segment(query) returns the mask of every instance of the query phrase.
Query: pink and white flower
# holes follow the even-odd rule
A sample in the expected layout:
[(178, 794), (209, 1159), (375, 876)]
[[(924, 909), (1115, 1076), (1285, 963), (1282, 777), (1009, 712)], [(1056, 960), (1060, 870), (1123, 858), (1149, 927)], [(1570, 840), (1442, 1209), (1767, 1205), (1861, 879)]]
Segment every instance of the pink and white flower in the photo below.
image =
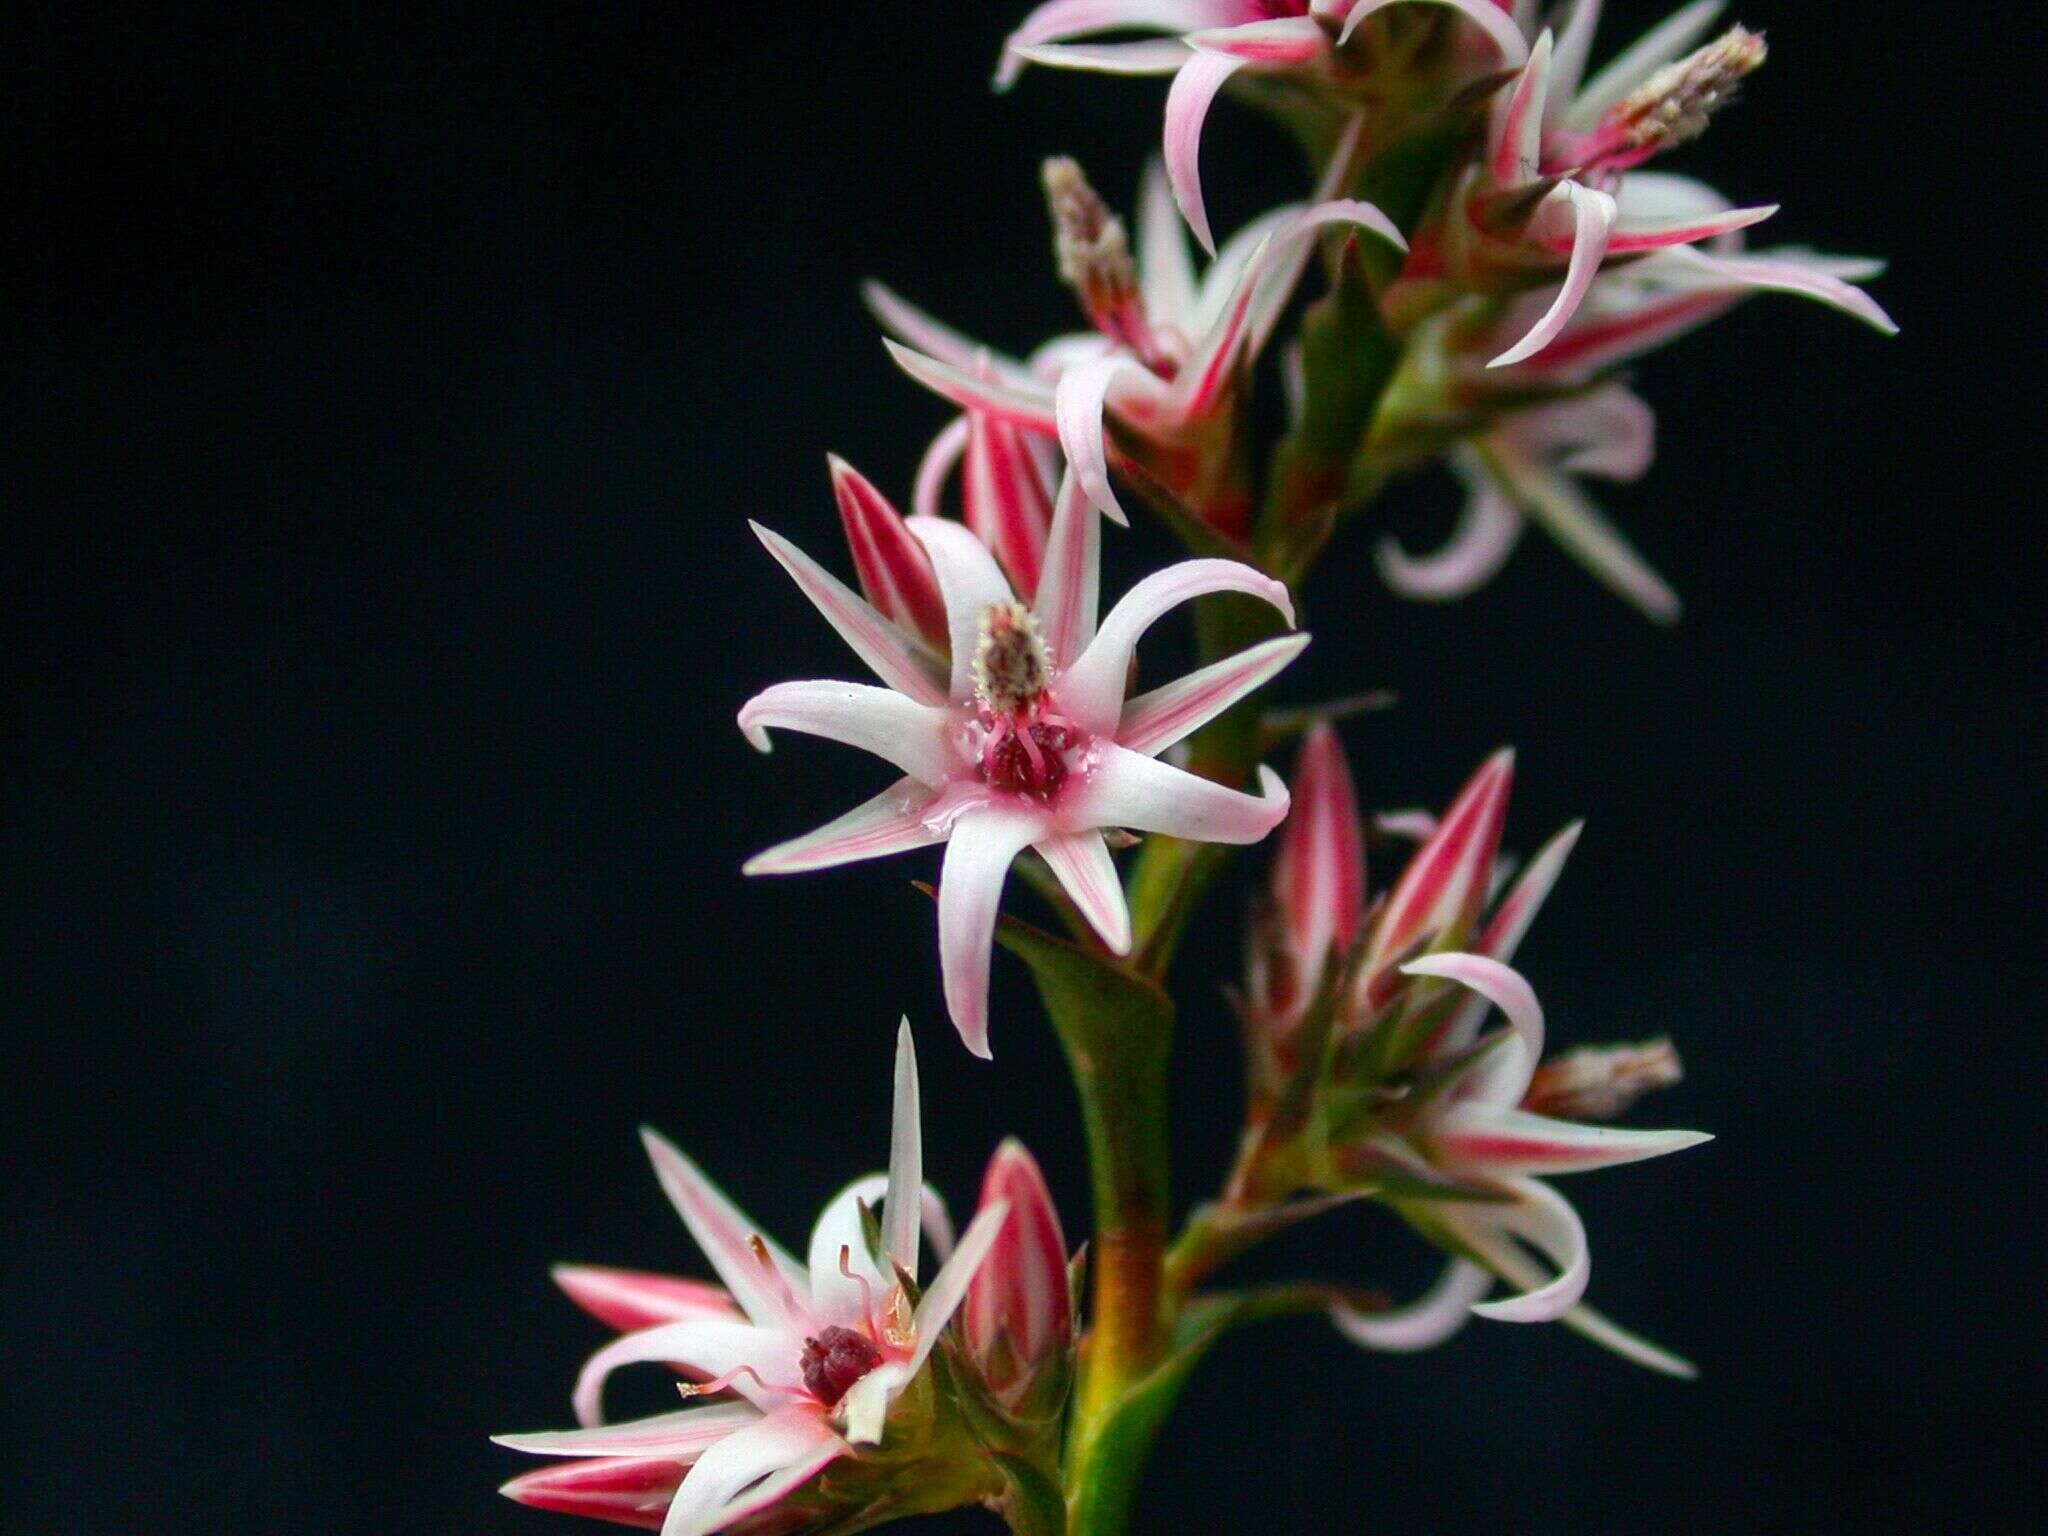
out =
[(1022, 1144), (1011, 1138), (1000, 1145), (987, 1167), (980, 1195), (982, 1209), (1004, 1206), (1010, 1212), (989, 1255), (971, 1282), (958, 1325), (965, 1348), (997, 1403), (1012, 1411), (1041, 1394), (1041, 1383), (1051, 1383), (1051, 1400), (1038, 1402), (1042, 1413), (1056, 1413), (1069, 1372), (1076, 1331), (1068, 1252), (1058, 1216), (1039, 1166)]
[[(1551, 1118), (1520, 1107), (1543, 1052), (1544, 1016), (1532, 988), (1515, 970), (1486, 955), (1448, 952), (1424, 956), (1399, 967), (1410, 978), (1439, 978), (1472, 991), (1481, 1015), (1496, 1006), (1508, 1021), (1506, 1031), (1474, 1048), (1444, 1040), (1430, 1056), (1446, 1068), (1399, 1132), (1404, 1149), (1417, 1157), (1415, 1189), (1436, 1175), (1458, 1182), (1453, 1198), (1399, 1197), (1391, 1201), (1414, 1226), (1457, 1254), (1435, 1287), (1408, 1307), (1380, 1314), (1337, 1308), (1332, 1317), (1344, 1334), (1370, 1348), (1405, 1351), (1429, 1347), (1454, 1333), (1471, 1314), (1513, 1322), (1560, 1321), (1637, 1363), (1674, 1375), (1693, 1375), (1689, 1363), (1617, 1327), (1582, 1303), (1591, 1270), (1586, 1231), (1573, 1207), (1541, 1178), (1649, 1159), (1704, 1143), (1708, 1134), (1682, 1130), (1625, 1130)], [(1492, 1303), (1484, 1299), (1498, 1279), (1515, 1288), (1516, 1295)], [(1380, 1156), (1401, 1155), (1382, 1141)]]
[[(1465, 67), (1434, 94), (1444, 100), (1482, 68), (1518, 68), (1528, 56), (1527, 41), (1505, 5), (1495, 0), (1049, 0), (1032, 11), (1006, 41), (995, 84), (1006, 89), (1027, 63), (1131, 75), (1172, 75), (1164, 128), (1164, 158), (1176, 202), (1203, 248), (1215, 251), (1199, 177), (1199, 144), (1206, 117), (1219, 92), (1241, 71), (1287, 78), (1336, 102), (1344, 115), (1367, 108), (1387, 93), (1382, 60), (1352, 42), (1364, 21), (1391, 8), (1423, 3), (1455, 12), (1468, 24), (1456, 50)], [(1167, 37), (1107, 45), (1072, 41), (1105, 32), (1129, 30), (1165, 32)]]
[(942, 967), (950, 1016), (972, 1052), (988, 1056), (987, 983), (1000, 895), (1012, 860), (1035, 848), (1104, 944), (1120, 955), (1132, 946), (1129, 911), (1103, 831), (1118, 828), (1221, 843), (1256, 842), (1285, 816), (1288, 794), (1270, 770), (1261, 770), (1261, 794), (1245, 794), (1161, 762), (1159, 754), (1275, 675), (1302, 651), (1306, 636), (1280, 636), (1131, 699), (1125, 695), (1137, 641), (1166, 612), (1206, 592), (1239, 592), (1261, 599), (1294, 621), (1286, 586), (1241, 563), (1214, 559), (1187, 561), (1143, 579), (1098, 625), (1100, 521), (1071, 477), (1061, 491), (1036, 597), (1022, 603), (985, 546), (959, 524), (916, 516), (907, 524), (929, 556), (944, 599), (951, 644), (946, 668), (787, 540), (757, 526), (762, 542), (885, 687), (832, 681), (779, 683), (748, 701), (738, 719), (750, 742), (766, 751), (771, 728), (794, 729), (862, 748), (894, 764), (903, 776), (875, 797), (820, 829), (759, 854), (744, 867), (752, 874), (791, 874), (946, 843), (937, 903)]
[[(812, 1232), (807, 1263), (800, 1263), (764, 1234), (681, 1152), (653, 1131), (642, 1132), (657, 1178), (723, 1286), (620, 1271), (575, 1269), (560, 1273), (565, 1290), (601, 1318), (633, 1329), (596, 1352), (575, 1385), (576, 1430), (496, 1437), (509, 1449), (575, 1461), (512, 1480), (503, 1491), (519, 1502), (659, 1529), (670, 1536), (773, 1525), (777, 1506), (838, 1459), (885, 1440), (893, 1401), (914, 1380), (998, 1239), (1009, 1209), (1001, 1199), (985, 1204), (953, 1250), (943, 1206), (923, 1185), (916, 1063), (907, 1020), (899, 1030), (889, 1171), (855, 1181), (828, 1205)], [(666, 1363), (691, 1378), (682, 1391), (691, 1404), (675, 1412), (615, 1425), (603, 1424), (602, 1395), (607, 1377), (622, 1365)], [(913, 1305), (904, 1283), (917, 1275), (921, 1231), (929, 1234), (945, 1261)], [(863, 1227), (876, 1200), (881, 1251), (872, 1252)]]
[[(870, 305), (897, 340), (885, 344), (907, 374), (969, 413), (937, 439), (920, 475), (919, 511), (935, 512), (938, 486), (973, 434), (1007, 426), (1026, 438), (1057, 438), (1067, 461), (1093, 503), (1120, 524), (1127, 520), (1109, 481), (1109, 455), (1121, 435), (1138, 451), (1134, 463), (1190, 511), (1233, 539), (1244, 536), (1251, 506), (1236, 426), (1248, 368), (1266, 344), (1312, 255), (1314, 236), (1330, 227), (1353, 225), (1405, 249), (1400, 231), (1370, 203), (1334, 199), (1274, 210), (1233, 237), (1199, 279), (1161, 172), (1149, 172), (1142, 192), (1136, 256), (1123, 249), (1121, 226), (1065, 162), (1054, 162), (1048, 176), (1064, 261), (1096, 331), (1057, 338), (1026, 360), (1004, 357), (968, 339), (875, 283), (867, 289)], [(1007, 476), (992, 476), (1013, 489), (990, 503), (1031, 500), (1028, 454), (1011, 449)]]

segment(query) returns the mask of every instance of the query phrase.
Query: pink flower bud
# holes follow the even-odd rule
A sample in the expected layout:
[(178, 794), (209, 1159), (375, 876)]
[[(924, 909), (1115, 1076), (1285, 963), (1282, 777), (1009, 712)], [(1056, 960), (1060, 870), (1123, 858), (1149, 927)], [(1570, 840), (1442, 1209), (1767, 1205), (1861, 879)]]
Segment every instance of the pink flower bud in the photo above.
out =
[(960, 1315), (966, 1344), (989, 1386), (1005, 1404), (1015, 1405), (1039, 1379), (1047, 1365), (1064, 1363), (1073, 1343), (1074, 1321), (1066, 1247), (1058, 1217), (1038, 1165), (1022, 1144), (1012, 1138), (1001, 1145), (989, 1162), (980, 1196), (981, 1210), (1007, 1201), (1008, 1216), (988, 1256), (971, 1283)]

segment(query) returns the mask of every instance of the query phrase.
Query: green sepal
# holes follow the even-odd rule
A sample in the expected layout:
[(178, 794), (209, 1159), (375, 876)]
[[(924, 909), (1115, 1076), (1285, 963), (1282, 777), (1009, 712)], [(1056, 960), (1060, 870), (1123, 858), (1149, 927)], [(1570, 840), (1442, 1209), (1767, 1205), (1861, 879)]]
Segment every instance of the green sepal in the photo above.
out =
[(990, 1458), (1005, 1484), (998, 1510), (1015, 1536), (1065, 1536), (1067, 1529), (1067, 1508), (1063, 1491), (1054, 1477), (1029, 1459), (995, 1452)]

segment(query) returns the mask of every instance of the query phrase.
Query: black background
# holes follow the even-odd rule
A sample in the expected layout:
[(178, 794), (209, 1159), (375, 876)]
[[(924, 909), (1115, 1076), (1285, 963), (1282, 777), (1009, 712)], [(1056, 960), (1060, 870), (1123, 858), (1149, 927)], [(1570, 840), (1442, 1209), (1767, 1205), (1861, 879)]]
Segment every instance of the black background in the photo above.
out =
[[(567, 1531), (492, 1494), (518, 1464), (485, 1434), (562, 1423), (572, 1369), (600, 1336), (546, 1282), (555, 1258), (690, 1269), (697, 1263), (641, 1160), (632, 1127), (661, 1124), (792, 1241), (839, 1182), (884, 1159), (890, 1026), (907, 1009), (924, 1051), (931, 1172), (962, 1210), (1000, 1132), (1037, 1147), (1078, 1238), (1085, 1173), (1058, 1063), (1014, 964), (998, 959), (994, 1066), (969, 1059), (942, 1020), (923, 856), (790, 882), (743, 882), (740, 859), (878, 785), (876, 765), (800, 739), (757, 760), (730, 717), (756, 687), (853, 664), (745, 533), (757, 515), (843, 568), (821, 457), (829, 445), (899, 492), (943, 410), (892, 372), (854, 295), (868, 272), (1013, 349), (1071, 325), (1035, 197), (1036, 157), (1071, 150), (1121, 196), (1157, 134), (1157, 85), (1037, 72), (1007, 99), (984, 85), (1014, 5), (664, 6), (598, 19), (575, 8), (47, 16), (7, 44), (7, 400), (5, 1020), (10, 1088), (0, 1304), (6, 1346), (4, 1526), (24, 1532)], [(1692, 1077), (1654, 1116), (1719, 1133), (1684, 1158), (1573, 1182), (1597, 1252), (1594, 1300), (1704, 1364), (1692, 1386), (1643, 1375), (1558, 1330), (1477, 1324), (1430, 1356), (1366, 1357), (1311, 1320), (1234, 1338), (1199, 1375), (1157, 1455), (1143, 1530), (1573, 1531), (2039, 1528), (2040, 784), (2039, 262), (2020, 236), (2037, 169), (2024, 159), (2023, 24), (1984, 8), (1749, 6), (1775, 50), (1744, 104), (1678, 163), (1747, 200), (1783, 200), (1777, 236), (1895, 259), (1878, 292), (1906, 329), (1889, 343), (1816, 306), (1768, 298), (1641, 369), (1666, 433), (1651, 477), (1606, 499), (1690, 602), (1684, 625), (1657, 632), (1533, 539), (1494, 588), (1452, 609), (1400, 607), (1376, 588), (1355, 535), (1309, 590), (1316, 642), (1283, 697), (1393, 686), (1404, 705), (1347, 731), (1370, 802), (1438, 802), (1502, 739), (1522, 749), (1514, 846), (1584, 813), (1592, 827), (1524, 956), (1564, 1043), (1673, 1032)], [(1217, 993), (1237, 953), (1235, 890), (1206, 908), (1184, 982), (1176, 1173), (1188, 1199), (1213, 1185), (1234, 1135), (1236, 1050)], [(1271, 1264), (1406, 1288), (1434, 1265), (1395, 1224), (1354, 1212), (1285, 1244)], [(1222, 109), (1206, 157), (1221, 228), (1301, 188), (1294, 162), (1264, 124)], [(1418, 539), (1442, 526), (1449, 486), (1403, 486), (1390, 513)], [(1167, 550), (1149, 526), (1109, 538), (1113, 590)], [(1616, 0), (1607, 48), (1663, 9)], [(978, 1512), (925, 1528), (992, 1531)]]

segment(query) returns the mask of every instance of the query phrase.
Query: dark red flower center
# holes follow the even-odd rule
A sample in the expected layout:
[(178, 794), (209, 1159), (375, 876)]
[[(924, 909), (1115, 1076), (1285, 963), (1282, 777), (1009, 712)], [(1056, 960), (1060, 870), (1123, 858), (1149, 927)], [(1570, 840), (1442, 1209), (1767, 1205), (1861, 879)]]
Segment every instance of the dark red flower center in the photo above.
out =
[(999, 789), (1045, 797), (1054, 793), (1067, 777), (1068, 769), (1062, 753), (1078, 744), (1078, 733), (1063, 721), (1042, 719), (1020, 720), (998, 716), (989, 723), (989, 734), (983, 752), (983, 775), (986, 782)]
[(857, 1331), (839, 1326), (828, 1326), (817, 1335), (806, 1339), (800, 1357), (801, 1372), (805, 1388), (827, 1408), (836, 1405), (853, 1385), (882, 1362), (881, 1352), (871, 1340)]

